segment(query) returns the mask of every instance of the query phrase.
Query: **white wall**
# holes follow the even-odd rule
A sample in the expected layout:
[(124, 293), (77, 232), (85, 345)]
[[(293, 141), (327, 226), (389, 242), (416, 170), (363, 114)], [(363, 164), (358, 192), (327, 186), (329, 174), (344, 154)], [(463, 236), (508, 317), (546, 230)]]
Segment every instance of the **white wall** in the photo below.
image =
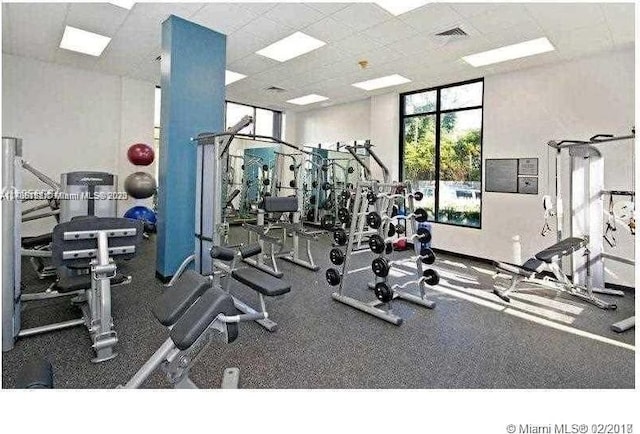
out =
[[(370, 131), (370, 101), (367, 99), (350, 103), (328, 107), (324, 109), (298, 113), (294, 116), (295, 125), (293, 129), (296, 133), (295, 144), (311, 146), (321, 143), (330, 143), (369, 139)], [(288, 124), (292, 123), (290, 118)]]
[[(512, 236), (521, 235), (523, 257), (527, 257), (553, 243), (552, 235), (543, 238), (539, 233), (543, 223), (542, 196), (547, 193), (547, 142), (552, 139), (571, 138), (587, 138), (597, 133), (628, 134), (634, 123), (634, 51), (630, 49), (576, 60), (486, 77), (484, 95), (483, 158), (539, 157), (539, 178), (540, 188), (539, 195), (483, 193), (482, 214), (482, 230), (435, 224), (433, 246), (446, 250), (496, 260), (512, 260)], [(360, 102), (306, 112), (298, 115), (296, 126), (298, 140), (306, 143), (330, 139), (352, 140), (364, 137), (371, 138), (377, 152), (388, 165), (394, 179), (398, 178), (399, 98), (395, 92)], [(631, 143), (620, 143), (603, 150), (605, 161), (605, 189), (632, 189)], [(616, 264), (607, 264), (607, 281), (634, 286), (632, 267)], [(634, 258), (632, 237), (623, 230), (618, 230), (619, 246), (615, 253), (630, 259)], [(364, 104), (370, 108), (370, 117), (364, 116)]]
[[(34, 166), (55, 180), (59, 180), (61, 173), (80, 170), (90, 170), (111, 172), (119, 176), (121, 187), (127, 175), (137, 170), (126, 160), (126, 150), (130, 144), (138, 142), (153, 144), (154, 85), (150, 83), (68, 67), (3, 53), (2, 135), (23, 138), (24, 158)], [(46, 232), (54, 226), (56, 220), (49, 218), (23, 224), (24, 235)], [(24, 188), (42, 189), (42, 184), (26, 173), (23, 177)], [(119, 213), (123, 214), (134, 201), (130, 200), (119, 204)], [(142, 169), (154, 174), (154, 167)]]

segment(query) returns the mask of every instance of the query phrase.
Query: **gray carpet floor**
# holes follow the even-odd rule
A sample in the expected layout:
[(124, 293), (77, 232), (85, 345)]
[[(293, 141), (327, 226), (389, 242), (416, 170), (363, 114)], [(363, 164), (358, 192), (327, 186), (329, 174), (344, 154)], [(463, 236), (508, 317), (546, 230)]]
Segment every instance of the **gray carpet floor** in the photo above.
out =
[[(224, 367), (236, 366), (241, 369), (241, 388), (634, 388), (635, 351), (617, 343), (635, 345), (635, 329), (619, 335), (609, 330), (609, 325), (634, 314), (634, 292), (622, 298), (614, 297), (618, 305), (617, 311), (604, 311), (576, 299), (547, 290), (526, 290), (515, 297), (510, 307), (491, 293), (493, 269), (486, 264), (440, 255), (435, 265), (442, 277), (440, 285), (429, 291), (429, 297), (438, 304), (432, 311), (403, 301), (392, 302), (393, 311), (406, 320), (400, 327), (392, 325), (332, 300), (333, 288), (325, 284), (324, 271), (331, 266), (328, 257), (330, 242), (327, 236), (313, 245), (316, 262), (323, 268), (317, 274), (281, 260), (279, 265), (292, 285), (291, 293), (267, 300), (270, 315), (279, 325), (277, 332), (270, 333), (255, 323), (241, 323), (239, 338), (231, 344), (214, 343), (192, 369), (191, 379), (202, 388), (218, 388)], [(143, 241), (138, 257), (120, 266), (119, 271), (133, 275), (133, 284), (113, 289), (113, 313), (119, 340), (118, 357), (105, 363), (93, 364), (88, 333), (79, 327), (19, 340), (13, 350), (3, 354), (2, 379), (4, 388), (14, 388), (16, 376), (23, 365), (34, 358), (46, 358), (53, 364), (56, 388), (112, 388), (125, 383), (167, 337), (167, 332), (152, 316), (151, 307), (164, 288), (155, 278), (155, 247), (153, 239)], [(23, 306), (23, 323), (25, 327), (74, 318), (78, 315), (64, 298)], [(366, 269), (349, 274), (345, 289), (354, 297), (369, 301), (374, 297), (366, 284), (373, 276), (368, 267), (373, 256), (369, 252), (354, 254), (352, 269)], [(50, 282), (38, 280), (26, 261), (23, 266), (25, 292), (39, 292)], [(410, 266), (401, 263), (393, 272), (392, 282), (399, 283), (412, 279)], [(258, 299), (252, 291), (234, 284), (231, 292), (254, 305)], [(167, 381), (159, 371), (144, 386), (151, 388), (169, 387)], [(394, 253), (394, 260), (406, 261), (409, 253)], [(239, 239), (238, 229), (234, 229), (232, 238)]]

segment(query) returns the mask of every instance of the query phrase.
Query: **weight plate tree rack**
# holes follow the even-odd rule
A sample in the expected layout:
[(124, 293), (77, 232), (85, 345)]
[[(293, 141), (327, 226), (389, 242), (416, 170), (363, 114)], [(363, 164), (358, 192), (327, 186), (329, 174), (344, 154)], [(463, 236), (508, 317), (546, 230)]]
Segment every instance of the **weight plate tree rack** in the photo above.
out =
[[(405, 216), (407, 223), (411, 225), (413, 234), (406, 239), (420, 242), (429, 241), (431, 236), (428, 230), (418, 228), (417, 221), (425, 221), (424, 210), (414, 210), (413, 195), (410, 184), (398, 182), (358, 181), (357, 184), (350, 230), (348, 238), (345, 243), (346, 234), (340, 228), (334, 232), (334, 242), (339, 245), (346, 245), (346, 254), (340, 255), (334, 251), (331, 259), (335, 266), (341, 264), (340, 272), (334, 268), (327, 270), (326, 279), (332, 286), (339, 285), (338, 290), (332, 294), (332, 299), (396, 325), (402, 325), (403, 319), (392, 312), (390, 302), (397, 298), (431, 309), (435, 307), (435, 302), (426, 298), (426, 285), (436, 285), (439, 279), (437, 272), (432, 269), (423, 270), (423, 259), (429, 258), (427, 263), (432, 263), (433, 253), (429, 248), (416, 257), (417, 279), (400, 285), (388, 286), (388, 272), (392, 264), (386, 257), (393, 251), (388, 238), (392, 217), (390, 217), (395, 199), (405, 198), (410, 213)], [(385, 268), (384, 272), (376, 271), (375, 282), (368, 285), (376, 294), (377, 300), (370, 302), (364, 302), (345, 295), (345, 286), (354, 245), (363, 232), (357, 229), (364, 227), (364, 222), (369, 214), (368, 210), (370, 205), (374, 205), (376, 214), (382, 218), (379, 226), (370, 240), (382, 240), (382, 247), (370, 242), (378, 255), (374, 260), (377, 269)], [(405, 291), (405, 287), (419, 285), (419, 296)], [(388, 304), (389, 310), (382, 309)], [(341, 258), (337, 261), (333, 261), (337, 257)]]

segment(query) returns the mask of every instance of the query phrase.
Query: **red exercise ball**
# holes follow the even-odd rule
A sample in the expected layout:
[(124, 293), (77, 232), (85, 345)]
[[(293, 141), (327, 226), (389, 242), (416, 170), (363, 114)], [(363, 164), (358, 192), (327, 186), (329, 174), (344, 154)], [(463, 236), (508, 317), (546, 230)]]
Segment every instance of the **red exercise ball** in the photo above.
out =
[(154, 159), (154, 152), (153, 148), (148, 145), (142, 143), (138, 143), (130, 146), (127, 152), (127, 156), (129, 161), (133, 164), (139, 166), (147, 166), (153, 163)]

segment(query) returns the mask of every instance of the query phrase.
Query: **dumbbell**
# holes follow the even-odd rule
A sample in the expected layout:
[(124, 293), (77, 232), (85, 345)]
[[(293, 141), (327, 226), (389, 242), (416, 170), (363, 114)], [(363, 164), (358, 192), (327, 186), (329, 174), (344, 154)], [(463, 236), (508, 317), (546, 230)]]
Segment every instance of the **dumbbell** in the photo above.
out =
[(336, 286), (340, 284), (342, 276), (338, 270), (333, 268), (331, 268), (327, 270), (325, 274), (326, 280), (331, 286)]
[(425, 222), (428, 220), (428, 216), (427, 211), (421, 208), (417, 208), (411, 213), (405, 216), (405, 218), (415, 218), (416, 221), (421, 222)]
[(348, 167), (347, 172), (350, 174), (354, 173), (355, 169), (352, 167)]
[(264, 179), (263, 178), (262, 183), (265, 186), (269, 186), (270, 184), (270, 180), (268, 179)]
[(430, 265), (434, 263), (436, 259), (436, 256), (432, 249), (431, 249), (427, 247), (423, 247), (420, 251), (420, 258), (421, 262), (425, 264)]
[(415, 201), (420, 201), (422, 200), (424, 196), (422, 192), (418, 191), (416, 191), (411, 195)]
[[(393, 238), (384, 239), (379, 234), (375, 234), (370, 236), (369, 241), (369, 246), (372, 252), (378, 254), (382, 253), (385, 249), (386, 244), (392, 242)], [(418, 228), (417, 233), (409, 237), (402, 237), (397, 239), (396, 241), (403, 240), (401, 239), (407, 240), (418, 241), (422, 243), (427, 243), (431, 241), (431, 235), (430, 231), (426, 228), (420, 227), (422, 228)]]
[(295, 171), (295, 166), (296, 165), (292, 164), (289, 166), (289, 170), (291, 171)]
[(262, 167), (262, 171), (265, 172), (267, 172), (269, 170), (269, 166), (265, 164)]
[(428, 285), (433, 286), (437, 285), (439, 282), (439, 276), (437, 272), (433, 269), (427, 269), (423, 271), (423, 278), (424, 282)]
[(290, 180), (289, 185), (290, 187), (295, 188), (296, 188), (296, 181), (294, 180)]

